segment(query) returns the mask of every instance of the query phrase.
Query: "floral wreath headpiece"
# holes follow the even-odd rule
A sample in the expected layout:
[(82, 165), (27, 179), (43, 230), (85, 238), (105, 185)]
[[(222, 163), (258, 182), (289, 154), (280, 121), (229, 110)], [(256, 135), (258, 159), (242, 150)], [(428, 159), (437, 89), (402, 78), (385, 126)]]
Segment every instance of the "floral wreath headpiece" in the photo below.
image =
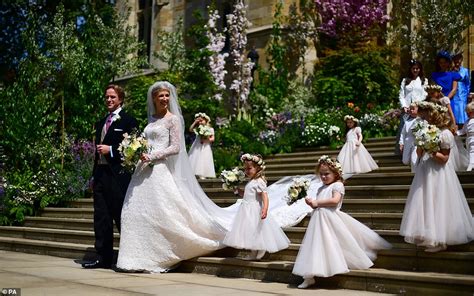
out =
[(436, 111), (441, 113), (445, 113), (448, 112), (448, 108), (438, 104), (431, 102), (424, 101), (421, 101), (417, 102), (418, 107), (435, 110)]
[(345, 115), (344, 117), (344, 121), (345, 121), (351, 120), (358, 123), (359, 121), (358, 119), (351, 115)]
[(194, 116), (195, 119), (199, 117), (206, 119), (209, 123), (211, 121), (210, 117), (205, 113), (201, 112), (200, 113), (196, 113)]
[(342, 177), (343, 173), (342, 167), (340, 163), (337, 159), (333, 159), (327, 155), (323, 155), (318, 159), (318, 163), (321, 164), (326, 164), (338, 170), (340, 176)]
[(255, 163), (259, 166), (260, 166), (263, 171), (265, 168), (265, 163), (260, 155), (253, 155), (248, 153), (244, 153), (240, 158), (241, 162), (250, 161), (254, 162)]
[(442, 91), (442, 87), (440, 85), (434, 84), (429, 84), (424, 86), (424, 89), (426, 92), (435, 91), (441, 92)]

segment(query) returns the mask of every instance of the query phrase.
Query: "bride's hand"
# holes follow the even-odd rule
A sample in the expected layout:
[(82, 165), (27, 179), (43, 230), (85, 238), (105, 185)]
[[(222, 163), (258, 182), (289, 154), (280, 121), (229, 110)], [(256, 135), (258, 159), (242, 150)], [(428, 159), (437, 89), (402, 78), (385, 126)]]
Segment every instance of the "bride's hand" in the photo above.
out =
[(140, 158), (142, 161), (143, 162), (149, 162), (150, 160), (150, 158), (148, 154), (142, 153), (144, 154), (141, 154)]

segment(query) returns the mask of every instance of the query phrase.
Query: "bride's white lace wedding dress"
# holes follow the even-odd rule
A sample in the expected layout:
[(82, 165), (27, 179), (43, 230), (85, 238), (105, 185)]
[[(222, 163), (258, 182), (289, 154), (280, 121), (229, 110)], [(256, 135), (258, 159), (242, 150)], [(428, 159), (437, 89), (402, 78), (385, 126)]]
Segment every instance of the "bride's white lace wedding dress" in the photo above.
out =
[(172, 115), (148, 124), (144, 131), (151, 147), (152, 165), (148, 163), (139, 163), (130, 183), (125, 199), (122, 212), (122, 224), (120, 246), (117, 267), (124, 270), (145, 270), (153, 272), (162, 272), (168, 270), (181, 261), (208, 253), (222, 247), (221, 243), (225, 235), (225, 229), (217, 222), (210, 215), (198, 201), (182, 194), (171, 172), (173, 163), (167, 159), (178, 153), (180, 149), (180, 124), (177, 116)]

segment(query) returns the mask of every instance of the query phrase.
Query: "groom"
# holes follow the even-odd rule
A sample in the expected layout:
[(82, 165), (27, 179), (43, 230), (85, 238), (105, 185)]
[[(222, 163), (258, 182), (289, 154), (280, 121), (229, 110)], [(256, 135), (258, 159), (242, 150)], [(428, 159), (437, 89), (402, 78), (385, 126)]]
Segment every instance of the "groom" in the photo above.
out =
[(81, 267), (88, 268), (111, 268), (113, 257), (113, 243), (114, 239), (113, 234), (114, 230), (113, 225), (114, 220), (117, 227), (120, 233), (120, 222), (122, 206), (131, 175), (125, 172), (121, 166), (121, 157), (118, 151), (119, 144), (122, 142), (124, 133), (131, 133), (132, 130), (138, 128), (136, 119), (127, 114), (122, 109), (125, 94), (123, 89), (120, 86), (111, 84), (106, 87), (104, 100), (108, 112), (107, 116), (102, 119), (95, 124), (95, 142), (96, 146), (92, 185), (94, 196), (94, 217), (95, 247), (97, 254), (96, 259), (90, 262), (83, 263)]

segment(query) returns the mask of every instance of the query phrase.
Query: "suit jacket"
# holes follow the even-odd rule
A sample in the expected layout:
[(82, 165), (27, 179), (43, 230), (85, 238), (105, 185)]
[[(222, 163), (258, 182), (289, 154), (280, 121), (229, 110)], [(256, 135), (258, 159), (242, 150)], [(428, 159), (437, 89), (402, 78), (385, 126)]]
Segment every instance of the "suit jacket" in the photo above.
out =
[[(122, 179), (119, 183), (126, 182), (128, 187), (128, 180), (130, 179), (130, 175), (123, 171), (121, 164), (121, 156), (118, 150), (119, 144), (122, 142), (124, 133), (131, 133), (133, 129), (138, 129), (138, 124), (135, 118), (134, 118), (129, 115), (122, 109), (119, 113), (120, 118), (112, 122), (101, 143), (101, 136), (103, 127), (108, 116), (106, 116), (95, 124), (95, 128), (96, 132), (95, 137), (95, 144), (97, 145), (102, 144), (112, 146), (113, 157), (109, 154), (101, 156), (106, 158), (108, 164), (118, 179)], [(93, 172), (94, 179), (96, 177), (97, 165), (99, 158), (99, 154), (96, 150)]]

